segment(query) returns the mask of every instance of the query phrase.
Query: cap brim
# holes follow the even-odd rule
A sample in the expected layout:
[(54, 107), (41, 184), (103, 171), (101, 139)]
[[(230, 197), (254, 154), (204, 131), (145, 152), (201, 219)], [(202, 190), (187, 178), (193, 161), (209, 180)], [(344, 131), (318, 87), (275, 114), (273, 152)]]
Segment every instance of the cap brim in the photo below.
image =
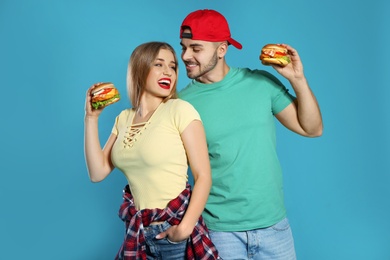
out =
[(229, 43), (238, 49), (242, 49), (242, 45), (238, 42), (232, 38), (231, 37), (228, 41)]

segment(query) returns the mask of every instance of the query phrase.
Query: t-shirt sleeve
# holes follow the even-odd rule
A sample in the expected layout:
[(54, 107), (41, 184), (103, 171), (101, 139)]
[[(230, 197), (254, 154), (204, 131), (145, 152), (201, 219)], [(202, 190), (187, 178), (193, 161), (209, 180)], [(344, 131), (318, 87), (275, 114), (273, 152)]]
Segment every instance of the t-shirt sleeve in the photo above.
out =
[(113, 127), (111, 131), (111, 133), (117, 136), (119, 131), (120, 124), (124, 124), (126, 122), (126, 118), (130, 115), (130, 110), (128, 109), (121, 111), (121, 112), (115, 119)]
[(174, 111), (172, 111), (174, 115), (174, 122), (180, 133), (182, 133), (186, 128), (192, 121), (197, 120), (201, 121), (200, 115), (192, 105), (186, 101), (179, 99), (177, 99), (175, 103), (177, 104), (173, 107)]
[(279, 113), (280, 112), (290, 104), (294, 101), (295, 98), (283, 84), (280, 80), (270, 73), (265, 71), (261, 71), (262, 74), (268, 79), (267, 82), (269, 84), (272, 104), (272, 111), (274, 115)]
[(272, 111), (274, 115), (279, 113), (280, 112), (294, 101), (295, 97), (289, 93), (289, 91), (287, 88), (283, 87), (284, 88), (280, 88), (278, 92), (276, 94), (273, 99), (272, 106)]
[(113, 127), (111, 133), (117, 136), (118, 134), (118, 128), (119, 114), (115, 119)]

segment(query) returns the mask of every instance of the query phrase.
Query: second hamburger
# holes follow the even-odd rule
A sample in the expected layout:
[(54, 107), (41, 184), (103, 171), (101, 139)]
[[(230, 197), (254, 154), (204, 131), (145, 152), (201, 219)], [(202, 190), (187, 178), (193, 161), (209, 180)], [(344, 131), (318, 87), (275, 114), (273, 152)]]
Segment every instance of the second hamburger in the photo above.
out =
[(287, 65), (291, 62), (290, 57), (289, 57), (287, 48), (284, 47), (280, 45), (274, 44), (267, 44), (262, 48), (261, 52), (260, 59), (264, 65), (278, 65), (283, 67)]

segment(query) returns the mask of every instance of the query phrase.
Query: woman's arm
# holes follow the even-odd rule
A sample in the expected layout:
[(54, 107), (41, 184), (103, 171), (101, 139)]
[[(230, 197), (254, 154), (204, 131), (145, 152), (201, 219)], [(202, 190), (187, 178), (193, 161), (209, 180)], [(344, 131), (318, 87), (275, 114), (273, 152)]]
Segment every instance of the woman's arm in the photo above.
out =
[(203, 211), (208, 198), (212, 182), (211, 177), (211, 172), (207, 146), (204, 129), (202, 123), (198, 120), (193, 120), (186, 128), (181, 135), (194, 179), (194, 184), (189, 205), (183, 218), (180, 224), (172, 227), (165, 232), (160, 234), (155, 238), (161, 238), (168, 236), (171, 241), (176, 241), (176, 242), (184, 240), (190, 236)]
[(103, 109), (92, 109), (91, 102), (91, 90), (98, 84), (94, 84), (87, 92), (86, 97), (84, 127), (84, 148), (86, 164), (89, 176), (92, 182), (97, 182), (101, 181), (107, 177), (111, 172), (114, 168), (111, 162), (110, 156), (111, 150), (116, 139), (116, 136), (112, 134), (107, 141), (103, 150), (101, 147), (99, 139), (98, 130), (98, 118)]

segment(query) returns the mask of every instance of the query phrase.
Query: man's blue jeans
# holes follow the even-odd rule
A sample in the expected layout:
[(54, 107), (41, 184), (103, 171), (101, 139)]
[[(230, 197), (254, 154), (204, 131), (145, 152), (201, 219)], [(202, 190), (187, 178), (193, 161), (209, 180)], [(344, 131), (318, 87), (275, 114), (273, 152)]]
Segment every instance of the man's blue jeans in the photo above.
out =
[(270, 259), (275, 260), (296, 260), (293, 237), (287, 217), (281, 221), (271, 227), (247, 231), (237, 232), (218, 232), (210, 230), (210, 236), (218, 251), (220, 256), (224, 260), (266, 260)]

